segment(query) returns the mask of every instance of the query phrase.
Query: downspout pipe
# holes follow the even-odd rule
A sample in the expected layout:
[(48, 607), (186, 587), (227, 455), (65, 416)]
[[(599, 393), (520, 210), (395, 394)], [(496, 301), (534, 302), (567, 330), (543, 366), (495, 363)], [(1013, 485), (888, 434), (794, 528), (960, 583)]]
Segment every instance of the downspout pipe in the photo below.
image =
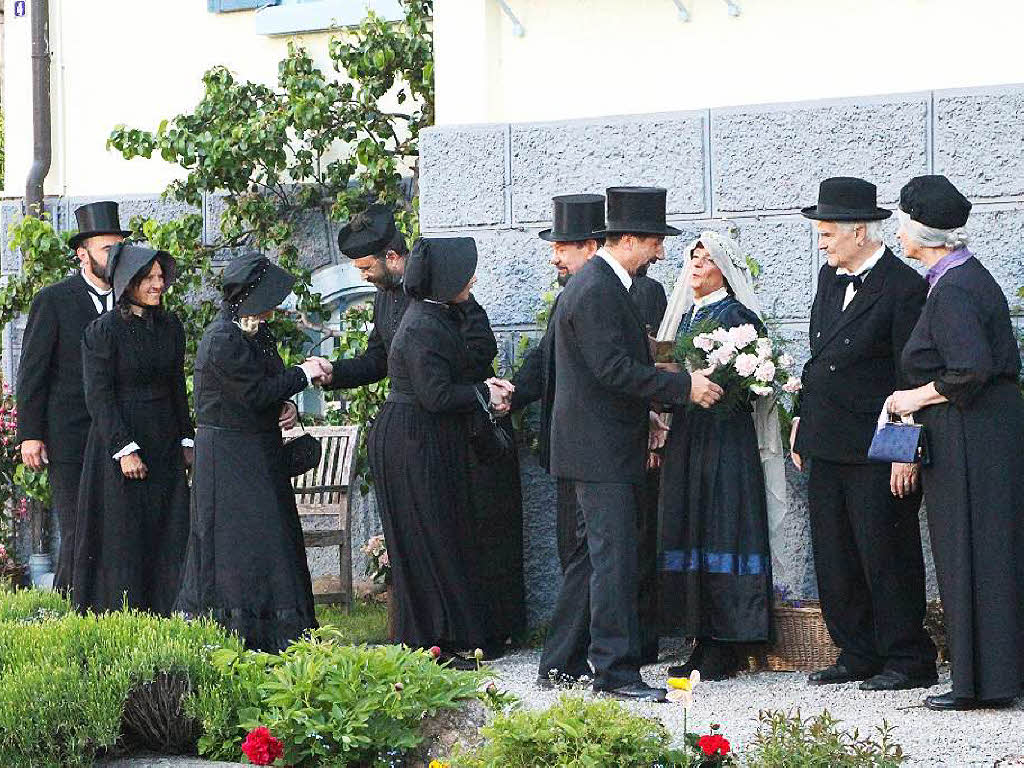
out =
[(34, 0), (31, 4), (32, 87), (33, 101), (33, 162), (27, 179), (25, 201), (27, 214), (40, 218), (43, 210), (44, 181), (50, 170), (52, 157), (51, 130), (50, 72), (49, 18), (49, 0)]

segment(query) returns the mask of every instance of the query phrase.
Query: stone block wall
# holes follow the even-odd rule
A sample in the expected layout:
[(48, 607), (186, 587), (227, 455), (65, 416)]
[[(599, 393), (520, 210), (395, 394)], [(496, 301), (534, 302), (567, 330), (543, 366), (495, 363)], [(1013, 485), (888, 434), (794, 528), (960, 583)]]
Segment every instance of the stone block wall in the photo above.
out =
[[(420, 221), (425, 234), (468, 235), (477, 239), (480, 255), (476, 293), (508, 350), (518, 335), (531, 332), (541, 295), (553, 282), (548, 247), (535, 233), (549, 224), (551, 195), (598, 191), (622, 183), (667, 187), (669, 221), (685, 233), (666, 242), (666, 258), (650, 271), (670, 292), (678, 273), (684, 245), (706, 229), (732, 232), (764, 269), (757, 288), (763, 304), (799, 365), (807, 356), (807, 317), (821, 260), (812, 223), (798, 215), (801, 207), (815, 203), (819, 181), (831, 175), (857, 175), (876, 183), (881, 205), (894, 206), (903, 183), (923, 173), (945, 173), (975, 204), (970, 225), (973, 249), (1001, 283), (1012, 306), (1019, 304), (1015, 292), (1024, 282), (1024, 86), (898, 94), (877, 97), (543, 123), (432, 127), (421, 136)], [(527, 460), (523, 467), (527, 589), (532, 622), (542, 622), (549, 613), (560, 581), (554, 548), (553, 483)], [(805, 478), (790, 467), (784, 581), (799, 594), (814, 596), (816, 590), (806, 511)], [(886, 222), (886, 242), (898, 251), (894, 219)], [(929, 591), (935, 593), (934, 574), (928, 554)]]

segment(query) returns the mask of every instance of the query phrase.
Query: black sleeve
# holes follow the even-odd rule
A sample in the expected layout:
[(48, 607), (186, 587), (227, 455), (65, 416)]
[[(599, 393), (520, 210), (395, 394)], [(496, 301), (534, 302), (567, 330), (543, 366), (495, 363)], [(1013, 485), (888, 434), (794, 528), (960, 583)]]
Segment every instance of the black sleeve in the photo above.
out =
[(539, 344), (529, 351), (522, 365), (513, 378), (512, 382), (515, 388), (511, 398), (511, 407), (513, 411), (519, 410), (536, 401), (542, 397), (549, 339), (548, 334), (552, 332), (549, 328)]
[(58, 318), (49, 292), (43, 292), (36, 296), (31, 305), (24, 336), (17, 378), (16, 391), (18, 412), (17, 425), (17, 441), (34, 440), (43, 440), (46, 433), (47, 413), (52, 360), (58, 335)]
[(690, 390), (690, 376), (686, 373), (671, 373), (659, 370), (651, 363), (642, 362), (627, 354), (630, 344), (623, 331), (628, 321), (612, 309), (615, 298), (599, 295), (582, 297), (571, 309), (565, 308), (560, 311), (559, 326), (564, 322), (572, 331), (575, 341), (586, 364), (600, 384), (607, 389), (625, 396), (668, 404), (684, 403), (688, 401)]
[(210, 341), (210, 361), (220, 375), (225, 391), (253, 411), (264, 411), (276, 405), (280, 406), (291, 397), (307, 388), (308, 382), (304, 372), (297, 366), (289, 367), (277, 375), (267, 376), (261, 361), (257, 359), (253, 350), (240, 335), (232, 332), (222, 332)]
[(417, 399), (426, 410), (437, 413), (450, 412), (469, 412), (479, 407), (475, 391), (486, 392), (486, 386), (482, 384), (469, 384), (457, 383), (458, 372), (453, 370), (457, 350), (452, 347), (454, 341), (448, 342), (429, 328), (421, 326), (408, 326), (402, 346), (412, 385)]
[(658, 281), (653, 281), (653, 293), (652, 308), (654, 312), (654, 332), (657, 332), (664, 318), (668, 302), (666, 292), (664, 286)]
[(983, 321), (971, 295), (958, 286), (946, 285), (932, 291), (925, 317), (932, 339), (945, 364), (945, 369), (934, 383), (936, 391), (958, 407), (967, 407), (995, 373), (992, 350)]
[(175, 361), (174, 365), (175, 379), (173, 386), (173, 400), (176, 419), (179, 429), (179, 439), (194, 438), (195, 431), (189, 411), (184, 367), (185, 355), (185, 333), (182, 323), (176, 316), (171, 315), (171, 325), (175, 340)]
[(900, 362), (903, 350), (921, 316), (922, 309), (927, 297), (927, 282), (914, 280), (912, 287), (901, 296), (894, 309), (892, 329), (892, 336), (893, 358), (896, 362), (896, 371), (898, 386), (902, 390), (909, 386), (903, 374)]
[(497, 343), (486, 312), (473, 296), (459, 306), (461, 316), (460, 333), (468, 351), (468, 379), (476, 381), (481, 381), (494, 375), (493, 363), (497, 353)]
[(84, 388), (87, 407), (94, 427), (98, 432), (107, 454), (111, 458), (134, 441), (122, 415), (116, 396), (116, 381), (118, 353), (116, 338), (110, 327), (111, 317), (100, 317), (87, 326), (82, 342), (82, 353)]
[(378, 292), (374, 300), (373, 327), (364, 353), (351, 358), (333, 361), (332, 383), (322, 388), (327, 390), (348, 389), (380, 381), (388, 375), (388, 350), (379, 331), (379, 318), (382, 292)]

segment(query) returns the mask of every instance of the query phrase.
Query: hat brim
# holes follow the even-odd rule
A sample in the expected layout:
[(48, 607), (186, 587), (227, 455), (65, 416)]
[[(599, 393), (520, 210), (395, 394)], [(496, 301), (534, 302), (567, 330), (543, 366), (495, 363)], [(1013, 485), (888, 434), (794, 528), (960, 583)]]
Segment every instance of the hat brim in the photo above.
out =
[(559, 233), (550, 228), (538, 231), (538, 237), (548, 242), (580, 242), (592, 239), (597, 240), (604, 236), (598, 232)]
[(892, 215), (892, 211), (881, 208), (870, 210), (839, 212), (831, 211), (826, 214), (820, 214), (817, 205), (801, 208), (801, 214), (806, 218), (823, 221), (869, 221), (882, 220), (888, 218)]
[(125, 261), (123, 256), (119, 258), (115, 269), (112, 287), (114, 294), (115, 301), (119, 300), (134, 278), (144, 269), (155, 261), (162, 260), (166, 265), (166, 270), (163, 277), (164, 283), (164, 292), (175, 282), (177, 275), (177, 261), (166, 251), (159, 250), (152, 257), (147, 254), (132, 255)]
[(610, 227), (593, 233), (593, 237), (606, 237), (607, 235), (622, 234), (632, 234), (662, 236), (677, 236), (682, 234), (682, 231), (674, 227), (667, 225), (660, 227), (630, 226), (628, 227)]
[(296, 280), (292, 274), (275, 264), (270, 262), (262, 278), (246, 298), (235, 311), (237, 317), (258, 315), (276, 308), (284, 301), (291, 292)]
[(126, 238), (132, 235), (132, 231), (120, 230), (102, 230), (98, 231), (94, 231), (80, 232), (69, 239), (68, 243), (70, 248), (74, 251), (84, 241), (92, 237), (102, 235), (119, 235), (124, 238)]

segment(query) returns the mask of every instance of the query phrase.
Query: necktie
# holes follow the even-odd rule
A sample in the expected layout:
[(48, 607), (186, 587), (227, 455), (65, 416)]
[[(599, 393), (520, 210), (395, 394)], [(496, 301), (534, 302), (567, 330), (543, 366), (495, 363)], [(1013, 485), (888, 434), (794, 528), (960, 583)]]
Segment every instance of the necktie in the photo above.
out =
[(108, 292), (105, 294), (101, 294), (93, 289), (89, 286), (86, 286), (96, 307), (99, 314), (102, 314), (111, 309), (109, 298), (112, 296), (112, 292)]
[(863, 275), (839, 275), (837, 274), (835, 278), (837, 285), (841, 292), (845, 292), (847, 286), (852, 284), (855, 291), (859, 290), (863, 283)]

